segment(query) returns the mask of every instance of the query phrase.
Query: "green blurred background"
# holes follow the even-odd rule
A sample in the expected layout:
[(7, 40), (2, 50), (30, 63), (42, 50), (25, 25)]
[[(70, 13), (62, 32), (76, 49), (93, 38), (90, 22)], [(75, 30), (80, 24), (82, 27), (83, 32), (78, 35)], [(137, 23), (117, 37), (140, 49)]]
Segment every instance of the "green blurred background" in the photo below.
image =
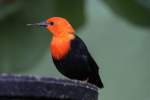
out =
[(0, 0), (0, 67), (0, 73), (15, 73), (19, 74), (47, 76), (58, 77), (64, 78), (56, 69), (54, 66), (49, 52), (50, 34), (48, 31), (42, 28), (34, 27), (29, 27), (25, 25), (28, 23), (33, 23), (37, 22), (42, 21), (50, 17), (59, 16), (67, 18), (77, 31), (77, 33), (85, 42), (96, 61), (101, 67), (100, 71), (105, 88), (100, 91), (100, 96), (101, 100), (150, 100), (150, 0)]

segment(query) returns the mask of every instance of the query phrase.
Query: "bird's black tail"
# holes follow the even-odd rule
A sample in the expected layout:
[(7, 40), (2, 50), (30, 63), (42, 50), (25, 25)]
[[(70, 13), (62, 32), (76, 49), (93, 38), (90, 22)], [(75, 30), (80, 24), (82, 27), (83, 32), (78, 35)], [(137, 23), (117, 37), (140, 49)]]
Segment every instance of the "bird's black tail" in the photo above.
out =
[(90, 78), (89, 78), (88, 82), (95, 85), (100, 88), (103, 88), (104, 86), (99, 76), (96, 78), (96, 79), (92, 77)]

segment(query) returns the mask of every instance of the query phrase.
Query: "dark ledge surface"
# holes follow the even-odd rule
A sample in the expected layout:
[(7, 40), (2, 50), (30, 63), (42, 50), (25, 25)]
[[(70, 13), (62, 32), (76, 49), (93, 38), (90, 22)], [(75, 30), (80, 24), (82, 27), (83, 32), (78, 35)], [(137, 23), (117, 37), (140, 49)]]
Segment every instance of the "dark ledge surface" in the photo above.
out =
[[(0, 74), (0, 100), (39, 100), (97, 100), (98, 98), (98, 88), (95, 86), (91, 84), (85, 83), (75, 80), (58, 79), (49, 77), (30, 76), (21, 75), (7, 74)], [(14, 99), (9, 99), (12, 98)], [(3, 98), (5, 99), (2, 99)], [(36, 99), (33, 99), (34, 98)]]

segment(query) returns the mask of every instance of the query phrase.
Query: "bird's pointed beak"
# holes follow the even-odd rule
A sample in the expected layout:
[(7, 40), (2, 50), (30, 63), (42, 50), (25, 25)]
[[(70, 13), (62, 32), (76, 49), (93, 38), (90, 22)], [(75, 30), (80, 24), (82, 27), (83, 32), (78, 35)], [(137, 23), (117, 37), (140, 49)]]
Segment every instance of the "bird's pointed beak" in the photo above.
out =
[(42, 22), (31, 24), (27, 24), (27, 26), (38, 26), (47, 27), (48, 25), (49, 24), (45, 21), (42, 21)]

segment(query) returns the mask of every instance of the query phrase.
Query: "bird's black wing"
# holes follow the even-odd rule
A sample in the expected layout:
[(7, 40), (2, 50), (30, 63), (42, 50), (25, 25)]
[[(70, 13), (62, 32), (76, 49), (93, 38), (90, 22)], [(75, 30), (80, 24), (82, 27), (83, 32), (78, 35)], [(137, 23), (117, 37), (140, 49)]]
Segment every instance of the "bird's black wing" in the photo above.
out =
[(78, 48), (74, 48), (78, 50), (79, 56), (80, 57), (82, 58), (80, 59), (84, 59), (84, 60), (88, 65), (89, 69), (90, 67), (90, 72), (91, 70), (93, 74), (94, 73), (98, 74), (99, 67), (98, 66), (90, 54), (84, 42), (77, 36), (76, 35), (76, 40), (75, 40), (78, 46)]
[(89, 82), (94, 84), (100, 87), (101, 89), (103, 86), (103, 84), (102, 84), (98, 71), (99, 73), (99, 67), (98, 66), (90, 54), (84, 42), (77, 36), (76, 37), (75, 41), (74, 39), (74, 43), (75, 45), (73, 46), (77, 46), (73, 48), (76, 49), (78, 51), (77, 54), (78, 56), (79, 54), (79, 58), (77, 59), (83, 59), (83, 60), (85, 64), (88, 69), (89, 75), (88, 77), (89, 81), (88, 79)]

